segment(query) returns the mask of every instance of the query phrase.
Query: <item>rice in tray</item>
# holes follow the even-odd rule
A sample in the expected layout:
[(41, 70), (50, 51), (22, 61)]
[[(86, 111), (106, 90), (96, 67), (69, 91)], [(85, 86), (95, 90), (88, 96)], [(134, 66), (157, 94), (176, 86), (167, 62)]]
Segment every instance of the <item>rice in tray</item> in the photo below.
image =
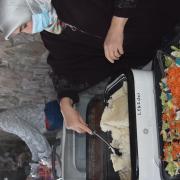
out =
[(127, 82), (123, 82), (123, 86), (111, 96), (111, 97), (108, 101), (108, 106), (106, 106), (102, 115), (101, 121), (100, 124), (101, 128), (104, 132), (111, 131), (112, 139), (113, 139), (111, 145), (116, 148), (119, 148), (120, 152), (122, 152), (122, 156), (118, 156), (113, 154), (111, 154), (111, 158), (113, 165), (114, 170), (119, 173), (120, 177), (121, 180), (130, 180), (131, 178), (131, 168), (130, 151), (130, 147), (129, 126), (128, 105), (127, 86)]

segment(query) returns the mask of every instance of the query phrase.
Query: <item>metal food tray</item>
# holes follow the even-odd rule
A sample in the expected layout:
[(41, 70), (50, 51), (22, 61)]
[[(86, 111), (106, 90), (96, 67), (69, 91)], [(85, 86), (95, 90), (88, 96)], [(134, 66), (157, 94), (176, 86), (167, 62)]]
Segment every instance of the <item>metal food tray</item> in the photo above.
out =
[(163, 155), (164, 157), (163, 150), (163, 140), (161, 135), (160, 134), (162, 127), (162, 122), (161, 117), (162, 107), (160, 98), (161, 94), (161, 90), (159, 84), (159, 83), (164, 75), (164, 52), (158, 50), (157, 55), (153, 63), (153, 68), (155, 84), (155, 88), (156, 102), (156, 110), (158, 131), (159, 141), (159, 154), (161, 165), (161, 174), (164, 180), (180, 180), (180, 175), (172, 176), (172, 177), (166, 172), (165, 168), (167, 164), (166, 162), (162, 160)]
[[(117, 90), (122, 87), (123, 83), (123, 81), (127, 81), (128, 85), (128, 108), (130, 113), (129, 114), (129, 124), (130, 140), (130, 144), (131, 172), (131, 179), (134, 180), (138, 179), (139, 174), (138, 161), (137, 139), (136, 125), (135, 106), (134, 84), (134, 81), (132, 71), (127, 71), (129, 72), (124, 72), (124, 74), (121, 74), (106, 87), (106, 90), (104, 96), (104, 103), (107, 104), (107, 101), (113, 93)], [(102, 162), (103, 161), (107, 162), (107, 166), (105, 169), (103, 168), (106, 172), (102, 173), (105, 175), (106, 174), (103, 179), (108, 179), (106, 180), (115, 179), (113, 180), (119, 179), (119, 176), (116, 176), (116, 173), (113, 173), (112, 164), (109, 159), (110, 159), (109, 155), (110, 155), (109, 149), (107, 153), (107, 148), (106, 146), (102, 152), (104, 153)], [(87, 162), (92, 158), (90, 154), (89, 153), (89, 148), (85, 148), (88, 150), (87, 155)], [(87, 177), (92, 177), (89, 179), (94, 179), (90, 173), (87, 173)], [(91, 124), (95, 124), (91, 122), (89, 122), (87, 123)], [(107, 139), (108, 141), (109, 137), (103, 137)], [(99, 159), (100, 161), (100, 157), (99, 155)], [(87, 119), (89, 119), (88, 116)], [(98, 171), (98, 169), (95, 170)], [(87, 167), (89, 166), (88, 164)], [(98, 178), (101, 179), (103, 178)]]

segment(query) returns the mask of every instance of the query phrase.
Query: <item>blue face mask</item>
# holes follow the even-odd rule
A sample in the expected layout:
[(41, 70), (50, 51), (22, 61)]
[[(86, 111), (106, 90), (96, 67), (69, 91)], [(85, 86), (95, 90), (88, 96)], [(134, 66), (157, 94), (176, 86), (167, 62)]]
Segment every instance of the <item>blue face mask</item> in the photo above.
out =
[(33, 14), (32, 17), (32, 33), (37, 33), (42, 31), (46, 28), (51, 24), (51, 20), (49, 16), (49, 13), (48, 12), (44, 12), (40, 14)]

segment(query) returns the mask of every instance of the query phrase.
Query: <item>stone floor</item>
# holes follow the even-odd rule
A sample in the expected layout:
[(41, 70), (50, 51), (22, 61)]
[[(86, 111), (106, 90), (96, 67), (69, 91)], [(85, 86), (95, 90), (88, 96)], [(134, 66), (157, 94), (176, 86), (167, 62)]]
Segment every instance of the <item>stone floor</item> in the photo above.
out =
[(50, 69), (46, 62), (46, 58), (48, 53), (40, 39), (41, 38), (37, 35), (34, 36), (22, 34), (8, 41), (4, 41), (0, 35), (0, 110), (7, 109), (26, 104), (37, 104), (46, 102), (52, 99), (55, 99), (56, 95), (51, 81), (49, 77), (48, 73)]
[[(32, 104), (43, 104), (47, 102), (56, 98), (56, 94), (53, 87), (52, 83), (49, 77), (48, 72), (50, 71), (50, 67), (47, 65), (46, 60), (48, 52), (44, 47), (43, 43), (41, 41), (39, 34), (35, 35), (22, 34), (18, 35), (6, 42), (0, 34), (0, 112), (4, 110), (9, 109), (16, 107), (21, 106)], [(7, 138), (2, 134), (5, 134), (0, 132), (0, 139)]]
[[(47, 65), (46, 60), (48, 52), (44, 47), (39, 35), (33, 35), (21, 34), (12, 39), (6, 42), (0, 34), (0, 113), (5, 110), (8, 110), (16, 107), (34, 104), (43, 104), (47, 102), (56, 98), (56, 94), (54, 90), (53, 86), (48, 74), (51, 68)], [(14, 180), (15, 176), (13, 173), (7, 172), (4, 168), (10, 164), (12, 166), (5, 169), (16, 169), (17, 159), (22, 152), (27, 150), (22, 141), (13, 135), (11, 135), (0, 130), (0, 180), (4, 180), (5, 174), (13, 175), (8, 178)], [(16, 152), (18, 148), (23, 151)], [(17, 180), (21, 180), (20, 176)]]

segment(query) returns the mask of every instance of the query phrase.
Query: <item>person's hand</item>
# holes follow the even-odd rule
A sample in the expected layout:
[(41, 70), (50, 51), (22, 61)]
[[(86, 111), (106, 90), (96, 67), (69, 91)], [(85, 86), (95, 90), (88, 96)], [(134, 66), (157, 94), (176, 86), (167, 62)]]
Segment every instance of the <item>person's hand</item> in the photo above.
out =
[(88, 126), (84, 121), (79, 112), (74, 109), (72, 105), (72, 100), (70, 98), (66, 97), (65, 97), (61, 99), (60, 104), (61, 110), (64, 120), (65, 125), (67, 129), (70, 129), (75, 131), (79, 133), (87, 133), (92, 134), (92, 132), (88, 127)]
[(124, 32), (124, 27), (128, 19), (127, 18), (123, 18), (114, 16), (112, 19), (110, 28), (109, 29), (104, 42), (104, 49), (105, 57), (112, 63), (114, 63), (115, 60), (119, 60), (119, 59), (124, 52), (123, 48)]

